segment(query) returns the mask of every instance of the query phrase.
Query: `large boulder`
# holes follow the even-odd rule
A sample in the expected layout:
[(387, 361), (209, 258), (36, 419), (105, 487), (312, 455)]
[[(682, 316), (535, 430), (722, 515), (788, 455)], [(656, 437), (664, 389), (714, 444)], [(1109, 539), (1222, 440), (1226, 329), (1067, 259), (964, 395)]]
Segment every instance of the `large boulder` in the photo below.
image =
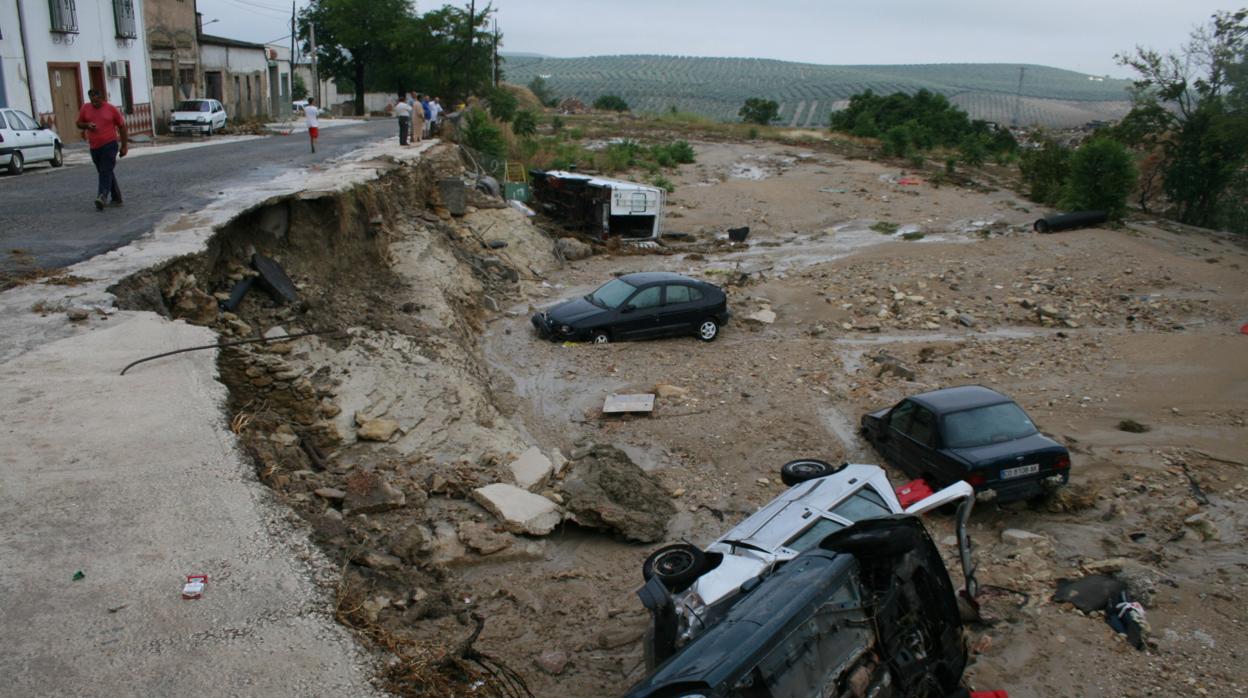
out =
[(556, 242), (557, 248), (566, 260), (573, 261), (589, 258), (593, 255), (593, 248), (589, 245), (579, 240), (572, 238), (559, 238)]
[(496, 483), (473, 490), (472, 495), (473, 499), (499, 519), (510, 532), (534, 535), (544, 535), (549, 533), (563, 520), (558, 507), (550, 500), (513, 485), (502, 483)]
[(583, 526), (613, 530), (629, 539), (641, 542), (655, 542), (664, 539), (668, 522), (677, 512), (666, 492), (655, 479), (640, 468), (622, 450), (609, 446), (595, 446), (589, 453), (574, 463), (562, 486), (565, 507), (573, 521)]

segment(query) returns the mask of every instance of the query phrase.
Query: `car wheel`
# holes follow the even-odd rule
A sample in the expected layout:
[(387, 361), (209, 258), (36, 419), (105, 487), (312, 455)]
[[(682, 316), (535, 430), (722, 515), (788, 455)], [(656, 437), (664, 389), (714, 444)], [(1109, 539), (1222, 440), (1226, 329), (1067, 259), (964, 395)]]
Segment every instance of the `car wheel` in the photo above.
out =
[(708, 318), (701, 323), (698, 327), (697, 336), (701, 341), (708, 342), (714, 341), (718, 334), (719, 325), (714, 320)]
[(592, 342), (595, 344), (604, 344), (610, 342), (611, 338), (608, 332), (604, 330), (595, 330), (592, 335)]
[(206, 131), (205, 135), (208, 137), (212, 136), (215, 130), (213, 125), (209, 124)]
[(788, 462), (780, 468), (781, 481), (788, 486), (792, 486), (810, 480), (834, 474), (845, 468), (846, 464), (835, 466), (819, 459), (799, 459)]
[(8, 172), (12, 175), (20, 175), (24, 170), (24, 161), (20, 151), (13, 151), (10, 162), (8, 166)]
[(656, 576), (668, 589), (678, 589), (687, 586), (700, 576), (705, 566), (705, 553), (695, 546), (684, 543), (667, 545), (655, 551), (643, 562), (643, 580), (648, 581)]
[(54, 154), (50, 163), (52, 167), (60, 167), (64, 165), (63, 148), (59, 143), (54, 146)]

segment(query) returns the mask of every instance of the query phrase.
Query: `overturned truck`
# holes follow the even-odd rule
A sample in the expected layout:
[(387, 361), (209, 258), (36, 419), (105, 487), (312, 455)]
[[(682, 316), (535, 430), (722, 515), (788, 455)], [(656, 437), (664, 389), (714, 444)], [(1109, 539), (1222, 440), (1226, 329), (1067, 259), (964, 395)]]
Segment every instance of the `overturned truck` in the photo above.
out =
[(605, 240), (613, 236), (633, 240), (655, 240), (661, 235), (662, 211), (666, 192), (659, 187), (559, 170), (531, 170), (530, 176), (534, 196), (543, 212), (555, 219), (594, 238)]

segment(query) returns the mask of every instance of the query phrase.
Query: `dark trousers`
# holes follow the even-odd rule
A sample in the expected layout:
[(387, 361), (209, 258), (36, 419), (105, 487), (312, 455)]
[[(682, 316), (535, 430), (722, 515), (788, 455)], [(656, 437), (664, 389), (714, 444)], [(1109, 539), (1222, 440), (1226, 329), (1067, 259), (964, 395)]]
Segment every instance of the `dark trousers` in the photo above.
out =
[(399, 135), (400, 145), (407, 145), (410, 131), (410, 117), (402, 116), (398, 116), (399, 130)]
[(118, 202), (122, 200), (122, 196), (114, 172), (120, 146), (116, 140), (98, 148), (90, 149), (91, 158), (97, 170), (98, 178), (97, 196), (105, 198), (111, 197), (112, 201)]

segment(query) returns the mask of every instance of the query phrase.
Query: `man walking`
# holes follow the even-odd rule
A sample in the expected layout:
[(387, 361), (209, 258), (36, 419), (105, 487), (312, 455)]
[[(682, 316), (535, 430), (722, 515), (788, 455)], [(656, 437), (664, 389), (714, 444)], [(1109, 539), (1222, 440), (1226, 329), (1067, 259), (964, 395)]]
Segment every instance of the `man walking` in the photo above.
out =
[(304, 107), (305, 119), (309, 135), (312, 153), (316, 152), (316, 141), (319, 137), (319, 110), (315, 105), (315, 100), (310, 97), (307, 100), (307, 105)]
[(98, 172), (97, 196), (94, 203), (97, 210), (103, 210), (110, 197), (112, 206), (120, 206), (123, 202), (122, 195), (114, 173), (117, 158), (126, 156), (128, 152), (128, 133), (123, 116), (116, 108), (105, 100), (99, 90), (91, 89), (87, 92), (90, 101), (81, 107), (75, 127), (86, 131), (92, 161)]
[(400, 146), (407, 146), (409, 133), (411, 128), (411, 121), (412, 107), (406, 103), (401, 92), (400, 93), (399, 98), (394, 107), (394, 112), (398, 120)]

